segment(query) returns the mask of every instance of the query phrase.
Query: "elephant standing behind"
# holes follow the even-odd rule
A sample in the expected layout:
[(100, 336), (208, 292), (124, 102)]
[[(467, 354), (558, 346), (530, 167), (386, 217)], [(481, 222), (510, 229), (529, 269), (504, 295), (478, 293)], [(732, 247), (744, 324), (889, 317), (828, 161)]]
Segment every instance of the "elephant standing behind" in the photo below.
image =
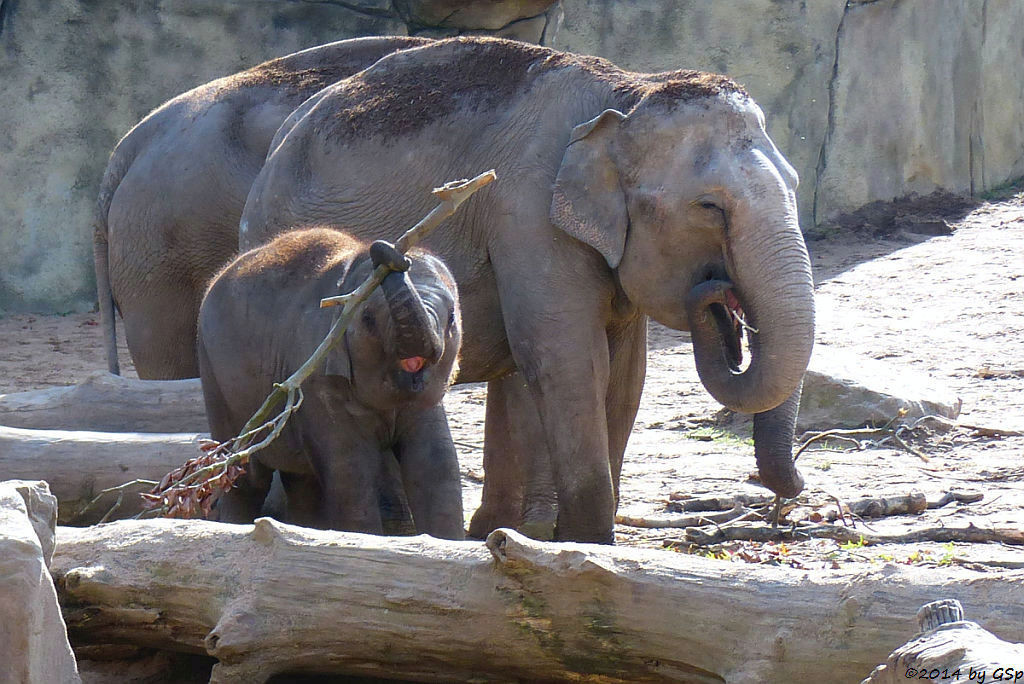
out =
[[(499, 39), (457, 38), (394, 53), (306, 101), (280, 129), (248, 197), (239, 228), (242, 246), (258, 245), (290, 227), (328, 221), (345, 225), (361, 238), (379, 237), (382, 225), (409, 225), (427, 210), (426, 191), (443, 179), (466, 177), (495, 166), (500, 182), (470, 199), (465, 209), (426, 242), (453, 271), (460, 288), (466, 336), (458, 380), (489, 382), (486, 425), (484, 502), (469, 529), (475, 537), (498, 525), (515, 526), (557, 512), (557, 538), (611, 543), (622, 457), (639, 403), (645, 371), (647, 315), (675, 329), (691, 330), (700, 379), (715, 398), (735, 411), (760, 414), (760, 432), (788, 435), (758, 459), (762, 480), (779, 494), (794, 496), (803, 485), (790, 457), (793, 410), (813, 342), (813, 291), (809, 260), (797, 220), (796, 174), (767, 135), (762, 111), (739, 85), (722, 76), (690, 71), (641, 74), (623, 71), (607, 61)], [(741, 338), (746, 330), (758, 331), (748, 335), (751, 359), (744, 371)]]
[(195, 345), (196, 319), (203, 291), (215, 271), (238, 252), (238, 222), (248, 190), (262, 164), (276, 129), (300, 103), (330, 83), (359, 71), (390, 52), (431, 42), (425, 39), (397, 37), (344, 40), (295, 53), (209, 83), (175, 97), (145, 117), (115, 146), (102, 181), (94, 237), (94, 253), (98, 292), (109, 370), (118, 374), (114, 307), (122, 314), (128, 346), (140, 379), (175, 379), (198, 376)]
[[(453, 375), (461, 341), (458, 295), (454, 279), (441, 261), (423, 250), (412, 250), (409, 271), (391, 273), (358, 311), (341, 341), (331, 350), (323, 368), (303, 383), (304, 400), (277, 440), (251, 458), (245, 474), (218, 502), (219, 519), (228, 522), (252, 522), (264, 505), (275, 469), (280, 475), (287, 501), (286, 520), (300, 525), (381, 534), (386, 522), (403, 520), (406, 498), (417, 531), (458, 540), (464, 535), (460, 471), (441, 400)], [(336, 315), (319, 307), (320, 299), (355, 290), (379, 263), (402, 263), (400, 256), (385, 245), (369, 246), (335, 230), (313, 229), (287, 233), (268, 244), (239, 256), (216, 276), (201, 304), (198, 339), (202, 387), (213, 439), (223, 441), (237, 435), (274, 386), (302, 366), (325, 337)], [(397, 459), (402, 492), (394, 496), (392, 459)]]

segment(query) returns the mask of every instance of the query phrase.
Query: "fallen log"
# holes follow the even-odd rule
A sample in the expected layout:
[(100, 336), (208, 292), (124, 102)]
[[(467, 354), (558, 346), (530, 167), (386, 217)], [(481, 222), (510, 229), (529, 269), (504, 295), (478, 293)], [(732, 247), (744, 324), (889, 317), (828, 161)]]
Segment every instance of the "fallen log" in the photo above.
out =
[(99, 371), (81, 384), (0, 395), (0, 425), (31, 429), (86, 430), (106, 432), (208, 432), (208, 426), (199, 379), (151, 381), (126, 378)]
[(217, 659), (212, 682), (260, 682), (277, 673), (320, 672), (433, 681), (599, 681), (772, 682), (795, 681), (860, 682), (912, 629), (916, 607), (940, 595), (987, 609), (982, 624), (1005, 639), (1024, 639), (1024, 604), (1020, 592), (1024, 571), (979, 574), (962, 568), (875, 567), (815, 572), (723, 562), (659, 550), (533, 541), (507, 529), (493, 532), (485, 544), (436, 540), (425, 536), (400, 538), (308, 530), (262, 518), (253, 525), (230, 525), (194, 520), (123, 521), (90, 528), (60, 528), (53, 567), (72, 644), (126, 644), (213, 655)]
[(751, 541), (760, 542), (797, 541), (817, 538), (872, 545), (932, 542), (942, 543), (955, 542), (980, 543), (996, 542), (1009, 545), (1024, 545), (1024, 531), (1015, 527), (983, 528), (970, 523), (965, 527), (944, 526), (918, 529), (903, 533), (883, 534), (870, 532), (863, 529), (831, 524), (798, 524), (786, 527), (769, 526), (762, 523), (750, 523), (739, 522), (726, 526), (687, 527), (684, 532), (685, 539), (692, 543), (705, 546), (730, 541)]
[(0, 664), (0, 681), (7, 682), (74, 684), (80, 682), (74, 656), (66, 634), (53, 581), (46, 567), (54, 548), (54, 524), (57, 503), (43, 482), (0, 481)]
[[(0, 426), (0, 479), (45, 480), (58, 500), (58, 523), (83, 525), (98, 522), (117, 500), (120, 492), (110, 492), (86, 510), (87, 505), (105, 489), (115, 487), (135, 479), (159, 480), (164, 475), (198, 453), (197, 440), (201, 435), (193, 433), (111, 433), (103, 432), (19, 429)], [(141, 511), (141, 499), (133, 494), (149, 488), (138, 487), (127, 491), (117, 512), (118, 517), (130, 516)]]
[(980, 627), (977, 623), (964, 620), (964, 609), (957, 600), (944, 599), (927, 604), (917, 611), (921, 634), (893, 651), (885, 663), (877, 667), (861, 684), (899, 684), (914, 679), (957, 681), (1024, 681), (1024, 644), (1006, 642)]

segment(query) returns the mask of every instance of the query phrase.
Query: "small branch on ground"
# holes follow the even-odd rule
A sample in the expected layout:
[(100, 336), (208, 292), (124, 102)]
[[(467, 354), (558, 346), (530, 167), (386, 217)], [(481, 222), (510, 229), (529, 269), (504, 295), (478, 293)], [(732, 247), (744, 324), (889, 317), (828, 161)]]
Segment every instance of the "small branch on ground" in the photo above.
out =
[(921, 424), (927, 422), (934, 422), (948, 429), (958, 428), (967, 430), (984, 437), (1009, 437), (1024, 436), (1024, 431), (998, 427), (979, 426), (960, 422), (936, 415), (925, 415), (914, 422), (910, 427), (912, 429), (917, 427)]
[(904, 514), (917, 514), (927, 509), (928, 503), (923, 493), (916, 492), (908, 495), (876, 498), (865, 498), (848, 503), (850, 514), (864, 518), (876, 518)]
[[(201, 447), (203, 453), (165, 476), (150, 492), (142, 494), (149, 514), (187, 518), (199, 515), (208, 516), (216, 500), (242, 475), (251, 455), (264, 448), (277, 438), (289, 418), (302, 404), (301, 384), (318, 368), (334, 345), (340, 340), (359, 307), (392, 271), (387, 264), (376, 267), (369, 277), (352, 292), (320, 300), (320, 308), (343, 306), (342, 311), (325, 338), (306, 362), (287, 379), (278, 384), (237, 436), (223, 443), (207, 441)], [(470, 179), (449, 182), (432, 192), (442, 202), (399, 238), (394, 248), (403, 255), (422, 241), (476, 191), (496, 179), (495, 171), (491, 170)], [(271, 416), (283, 402), (285, 407), (275, 416)]]
[(927, 509), (935, 509), (943, 507), (948, 504), (954, 502), (969, 504), (983, 500), (984, 494), (980, 492), (971, 492), (951, 490), (938, 499), (934, 500), (927, 501)]
[(804, 436), (804, 440), (794, 454), (794, 461), (814, 443), (824, 440), (839, 441), (852, 444), (859, 450), (871, 447), (879, 447), (891, 441), (901, 449), (918, 457), (927, 463), (930, 459), (926, 454), (909, 444), (905, 436), (929, 421), (935, 423), (947, 430), (957, 428), (967, 430), (979, 436), (996, 438), (1024, 436), (1024, 431), (1010, 429), (999, 427), (985, 427), (963, 423), (936, 415), (925, 415), (909, 423), (903, 421), (907, 410), (901, 409), (897, 416), (880, 428), (836, 429), (807, 432)]
[(615, 523), (630, 527), (645, 528), (649, 529), (698, 527), (710, 523), (730, 523), (749, 518), (753, 516), (761, 517), (761, 514), (738, 503), (733, 509), (727, 511), (686, 516), (661, 518), (638, 517), (622, 515), (616, 515)]
[(1009, 528), (982, 528), (970, 525), (964, 528), (944, 527), (923, 529), (900, 534), (883, 534), (859, 531), (844, 526), (823, 524), (799, 524), (784, 528), (776, 528), (755, 524), (738, 524), (727, 527), (710, 526), (686, 528), (685, 541), (704, 546), (730, 541), (774, 542), (818, 538), (825, 538), (843, 542), (861, 543), (868, 545), (896, 543), (946, 542), (966, 542), (975, 543), (996, 542), (1012, 545), (1024, 545), (1024, 530)]
[(740, 494), (732, 496), (725, 496), (692, 498), (682, 492), (675, 492), (669, 495), (670, 502), (668, 506), (669, 512), (693, 512), (716, 511), (727, 511), (739, 506), (751, 507), (771, 504), (775, 499), (774, 495), (754, 495)]

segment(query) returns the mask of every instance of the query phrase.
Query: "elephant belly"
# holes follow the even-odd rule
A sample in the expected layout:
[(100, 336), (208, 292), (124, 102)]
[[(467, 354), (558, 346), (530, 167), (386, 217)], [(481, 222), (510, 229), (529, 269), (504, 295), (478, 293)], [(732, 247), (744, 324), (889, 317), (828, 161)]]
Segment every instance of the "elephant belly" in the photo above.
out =
[(278, 443), (271, 444), (255, 456), (264, 467), (289, 473), (307, 475), (314, 473), (310, 458), (306, 452), (298, 447), (288, 444), (291, 440), (280, 439)]

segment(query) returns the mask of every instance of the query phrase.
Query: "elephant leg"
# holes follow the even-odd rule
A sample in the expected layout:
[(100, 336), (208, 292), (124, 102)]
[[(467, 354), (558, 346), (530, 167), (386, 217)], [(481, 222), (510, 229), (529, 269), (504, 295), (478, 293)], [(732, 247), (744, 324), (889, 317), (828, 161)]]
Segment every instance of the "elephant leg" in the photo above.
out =
[(283, 472), (279, 471), (281, 485), (285, 496), (284, 515), (284, 521), (293, 524), (306, 527), (323, 528), (324, 526), (321, 504), (323, 497), (319, 483), (315, 475)]
[(520, 469), (517, 476), (523, 484), (521, 519), (517, 529), (522, 533), (535, 539), (546, 540), (554, 539), (558, 512), (557, 495), (546, 438), (534, 398), (521, 374), (515, 373), (505, 385), (505, 398), (509, 429), (506, 437), (511, 449), (515, 451)]
[(485, 474), (481, 505), (471, 518), (468, 535), (481, 540), (495, 529), (502, 527), (517, 528), (521, 521), (524, 483), (522, 475), (524, 458), (513, 438), (515, 432), (509, 420), (506, 395), (517, 377), (521, 380), (521, 376), (512, 375), (488, 382), (485, 422), (485, 432), (483, 466)]
[(259, 515), (271, 486), (273, 471), (263, 466), (253, 458), (248, 464), (246, 473), (236, 481), (234, 486), (220, 497), (211, 517), (221, 522), (234, 523), (252, 523)]
[(311, 417), (311, 424), (319, 425), (325, 434), (317, 435), (310, 450), (312, 459), (322, 490), (322, 526), (329, 529), (378, 534), (383, 532), (379, 493), (383, 456), (378, 444), (362, 441), (354, 443), (344, 437), (345, 426), (334, 424), (329, 420), (317, 420)]
[(647, 346), (647, 317), (640, 315), (619, 329), (609, 333), (610, 378), (606, 400), (610, 466), (616, 502), (619, 502), (619, 483), (625, 450), (637, 415), (645, 379)]
[(385, 535), (401, 536), (417, 534), (417, 530), (406, 494), (402, 482), (402, 475), (399, 463), (393, 453), (385, 452), (379, 487), (379, 506), (382, 518), (383, 531)]
[(158, 272), (154, 277), (164, 285), (150, 288), (144, 293), (129, 297), (116, 296), (124, 324), (126, 340), (137, 372), (141, 379), (164, 380), (199, 377), (195, 345), (199, 303), (201, 293), (172, 279), (162, 279)]
[[(587, 542), (613, 543), (615, 502), (609, 459), (608, 427), (605, 402), (609, 381), (609, 350), (606, 323), (610, 316), (611, 288), (600, 287), (607, 264), (597, 261), (599, 256), (582, 250), (574, 263), (549, 263), (539, 271), (525, 259), (516, 269), (516, 260), (509, 253), (493, 258), (501, 296), (506, 332), (514, 361), (526, 381), (541, 419), (558, 500), (556, 535), (558, 539)], [(528, 287), (522, 286), (525, 272), (535, 276)]]
[(402, 482), (417, 531), (441, 538), (462, 540), (465, 535), (460, 471), (456, 451), (452, 440), (443, 406), (438, 405), (422, 411), (407, 410), (400, 412), (397, 422), (398, 439), (395, 446), (395, 454), (401, 470)]

